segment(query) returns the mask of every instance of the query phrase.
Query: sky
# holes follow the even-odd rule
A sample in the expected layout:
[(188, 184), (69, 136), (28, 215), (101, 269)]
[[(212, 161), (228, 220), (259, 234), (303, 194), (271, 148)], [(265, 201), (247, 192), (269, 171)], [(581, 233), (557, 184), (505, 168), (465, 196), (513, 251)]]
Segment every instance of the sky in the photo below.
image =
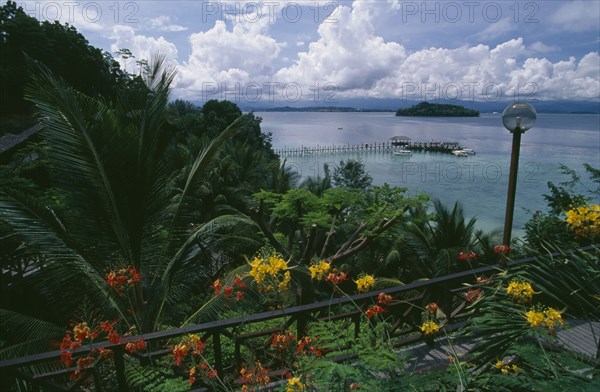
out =
[[(42, 20), (57, 20), (74, 25), (93, 45), (113, 54), (129, 73), (140, 73), (136, 61), (152, 59), (153, 54), (163, 53), (178, 70), (171, 97), (201, 102), (215, 98), (246, 102), (326, 103), (342, 98), (392, 98), (419, 100), (461, 100), (488, 101), (509, 99), (518, 100), (600, 100), (600, 0), (552, 1), (411, 1), (389, 0), (357, 1), (289, 1), (285, 0), (261, 1), (86, 1), (16, 1), (28, 14)], [(130, 49), (135, 58), (123, 59), (114, 53), (122, 48)]]

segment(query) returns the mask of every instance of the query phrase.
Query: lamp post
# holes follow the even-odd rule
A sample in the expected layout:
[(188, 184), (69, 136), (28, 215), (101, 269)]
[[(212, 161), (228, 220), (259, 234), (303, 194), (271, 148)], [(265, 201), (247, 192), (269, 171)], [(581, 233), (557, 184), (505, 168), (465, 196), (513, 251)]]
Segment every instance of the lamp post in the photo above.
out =
[(503, 239), (503, 244), (510, 245), (513, 222), (514, 205), (515, 201), (518, 168), (520, 149), (521, 135), (534, 126), (537, 118), (537, 114), (535, 109), (532, 105), (522, 102), (516, 102), (506, 107), (503, 113), (502, 118), (503, 124), (513, 135), (507, 198)]

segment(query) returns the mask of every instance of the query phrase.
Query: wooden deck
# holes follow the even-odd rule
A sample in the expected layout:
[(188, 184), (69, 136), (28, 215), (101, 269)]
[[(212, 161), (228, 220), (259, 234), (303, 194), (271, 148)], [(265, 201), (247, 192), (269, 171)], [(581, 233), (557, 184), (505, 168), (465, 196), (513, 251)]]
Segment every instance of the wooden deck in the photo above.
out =
[[(398, 352), (406, 356), (407, 362), (405, 370), (412, 372), (420, 372), (447, 368), (451, 363), (450, 357), (457, 357), (460, 359), (468, 354), (476, 345), (476, 341), (453, 333), (449, 338), (450, 342), (446, 337), (436, 339), (434, 346), (431, 347), (424, 343), (409, 347)], [(584, 356), (597, 359), (598, 348), (600, 343), (600, 322), (591, 322), (579, 320), (567, 320), (565, 327), (557, 332), (558, 345), (571, 352), (584, 355)]]

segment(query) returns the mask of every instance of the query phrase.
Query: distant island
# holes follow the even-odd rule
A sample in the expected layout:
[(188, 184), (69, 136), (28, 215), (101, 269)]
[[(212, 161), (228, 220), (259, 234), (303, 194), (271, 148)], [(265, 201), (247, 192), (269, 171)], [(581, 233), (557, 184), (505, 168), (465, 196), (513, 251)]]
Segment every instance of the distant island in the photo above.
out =
[(263, 108), (257, 109), (257, 111), (272, 112), (391, 112), (394, 110), (376, 109), (363, 109), (351, 107), (324, 106), (302, 107), (296, 107), (284, 106), (286, 107)]
[(469, 109), (463, 106), (450, 104), (432, 104), (425, 101), (404, 109), (398, 109), (396, 112), (396, 116), (413, 116), (436, 117), (478, 117), (480, 113), (477, 110)]

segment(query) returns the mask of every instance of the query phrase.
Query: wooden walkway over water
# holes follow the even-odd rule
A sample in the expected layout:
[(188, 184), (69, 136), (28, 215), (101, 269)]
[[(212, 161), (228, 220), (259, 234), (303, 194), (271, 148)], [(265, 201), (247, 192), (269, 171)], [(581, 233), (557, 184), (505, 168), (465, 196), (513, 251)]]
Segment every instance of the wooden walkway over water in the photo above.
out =
[(334, 155), (350, 153), (362, 153), (366, 152), (385, 153), (401, 150), (408, 150), (420, 152), (431, 152), (450, 153), (454, 150), (461, 149), (459, 142), (439, 142), (435, 141), (425, 142), (405, 142), (401, 143), (389, 141), (387, 142), (350, 144), (342, 145), (331, 144), (333, 145), (326, 145), (286, 147), (275, 149), (275, 153), (282, 157), (301, 157), (323, 155)]

